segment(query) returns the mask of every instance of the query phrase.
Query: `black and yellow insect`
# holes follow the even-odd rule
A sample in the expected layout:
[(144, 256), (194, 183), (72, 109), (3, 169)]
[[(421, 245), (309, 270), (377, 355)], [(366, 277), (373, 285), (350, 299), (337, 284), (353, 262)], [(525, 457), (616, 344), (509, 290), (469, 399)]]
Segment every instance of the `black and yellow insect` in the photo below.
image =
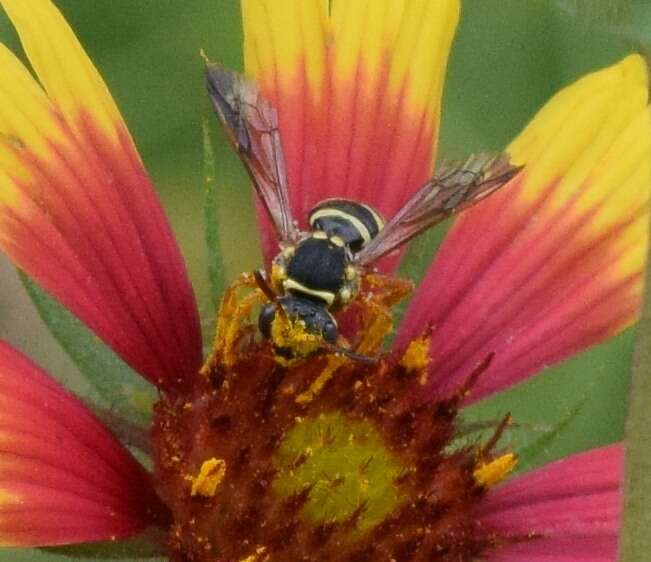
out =
[(343, 199), (330, 199), (319, 203), (308, 213), (309, 231), (301, 231), (294, 220), (289, 203), (287, 179), (275, 108), (261, 95), (254, 84), (242, 76), (218, 65), (207, 64), (207, 85), (215, 110), (246, 167), (258, 195), (273, 222), (279, 238), (279, 251), (268, 273), (258, 275), (259, 282), (271, 301), (262, 308), (258, 322), (261, 333), (271, 341), (280, 357), (295, 358), (311, 354), (320, 349), (329, 347), (359, 359), (364, 358), (339, 345), (338, 327), (333, 314), (349, 305), (359, 294), (362, 277), (371, 264), (445, 218), (478, 202), (508, 182), (518, 172), (505, 155), (478, 154), (459, 165), (442, 166), (436, 175), (423, 185), (387, 223), (376, 210), (360, 202)]

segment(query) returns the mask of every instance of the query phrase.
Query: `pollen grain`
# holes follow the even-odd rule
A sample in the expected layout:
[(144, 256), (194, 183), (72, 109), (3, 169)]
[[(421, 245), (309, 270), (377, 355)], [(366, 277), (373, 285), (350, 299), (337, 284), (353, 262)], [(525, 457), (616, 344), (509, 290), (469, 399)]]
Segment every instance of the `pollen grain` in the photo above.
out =
[(191, 496), (199, 495), (205, 497), (213, 497), (226, 474), (226, 463), (223, 459), (219, 459), (212, 457), (202, 463), (199, 472), (196, 476), (190, 476), (189, 479), (192, 483), (191, 492)]

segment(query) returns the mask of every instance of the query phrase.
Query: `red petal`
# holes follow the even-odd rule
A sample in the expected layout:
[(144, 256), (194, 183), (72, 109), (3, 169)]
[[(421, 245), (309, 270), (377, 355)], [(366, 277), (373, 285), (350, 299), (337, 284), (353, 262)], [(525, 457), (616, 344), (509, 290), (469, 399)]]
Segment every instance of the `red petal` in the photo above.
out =
[(525, 537), (534, 534), (539, 537), (498, 549), (483, 558), (491, 562), (513, 562), (525, 560), (535, 562), (615, 562), (621, 505), (621, 485), (623, 465), (623, 448), (618, 444), (566, 458), (521, 476), (489, 491), (476, 515), (480, 522), (482, 531), (488, 534), (496, 533), (500, 536)]
[(34, 364), (4, 343), (0, 341), (0, 544), (8, 546), (40, 546), (115, 539), (136, 534), (151, 522), (160, 509), (160, 503), (153, 490), (148, 474), (81, 402), (63, 389)]
[(26, 51), (46, 91), (47, 95), (11, 53), (0, 46), (0, 67), (5, 78), (0, 95), (3, 113), (0, 123), (0, 184), (0, 245), (18, 265), (75, 313), (141, 374), (159, 386), (169, 389), (197, 370), (201, 361), (201, 343), (196, 305), (181, 256), (162, 209), (127, 130), (106, 86), (56, 8), (47, 0), (29, 2), (1, 0), (21, 36)]
[(648, 236), (648, 205), (651, 182), (651, 120), (647, 103), (646, 63), (635, 55), (609, 68), (585, 77), (552, 98), (509, 149), (516, 163), (525, 163), (525, 169), (508, 187), (459, 217), (410, 306), (397, 341), (399, 350), (430, 325), (433, 329), (431, 344), (432, 367), (427, 396), (452, 394), (463, 384), (475, 366), (492, 353), (495, 357), (488, 370), (480, 377), (468, 399), (475, 400), (509, 386), (547, 366), (621, 331), (635, 320), (639, 305)]
[[(406, 200), (431, 174), (438, 128), (440, 99), (448, 53), (458, 18), (459, 4), (457, 0), (401, 3), (390, 0), (367, 2), (334, 1), (329, 8), (322, 0), (282, 3), (265, 0), (244, 0), (243, 5), (246, 68), (260, 83), (263, 92), (278, 108), (280, 128), (287, 163), (292, 209), (303, 227), (308, 212), (319, 201), (333, 197), (344, 197), (368, 203), (388, 217), (392, 216)], [(265, 219), (263, 233), (266, 259), (277, 254), (277, 245)]]

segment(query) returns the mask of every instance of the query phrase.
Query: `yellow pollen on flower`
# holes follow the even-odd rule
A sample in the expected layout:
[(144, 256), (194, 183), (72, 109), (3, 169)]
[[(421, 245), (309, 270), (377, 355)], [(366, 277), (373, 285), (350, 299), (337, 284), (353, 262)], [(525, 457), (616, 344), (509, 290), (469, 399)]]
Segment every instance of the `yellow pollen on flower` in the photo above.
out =
[(400, 365), (409, 372), (421, 372), (423, 376), (419, 377), (419, 384), (424, 385), (427, 380), (427, 368), (431, 362), (430, 351), (430, 338), (423, 336), (410, 342), (400, 361)]
[(222, 459), (218, 459), (214, 457), (203, 462), (199, 472), (195, 477), (191, 476), (187, 477), (192, 483), (191, 496), (200, 495), (206, 497), (213, 497), (218, 487), (224, 479), (226, 472), (226, 462)]
[(239, 562), (257, 562), (259, 561), (261, 556), (265, 553), (266, 549), (265, 547), (258, 547), (254, 553), (240, 560)]
[(500, 482), (513, 471), (517, 464), (518, 460), (516, 456), (512, 453), (507, 453), (490, 461), (481, 463), (474, 469), (473, 476), (477, 485), (481, 487), (490, 487)]
[(328, 363), (319, 375), (306, 391), (300, 394), (296, 399), (296, 403), (301, 404), (306, 404), (312, 401), (316, 395), (320, 392), (325, 385), (331, 378), (334, 373), (346, 360), (346, 358), (338, 356), (330, 356), (328, 359)]

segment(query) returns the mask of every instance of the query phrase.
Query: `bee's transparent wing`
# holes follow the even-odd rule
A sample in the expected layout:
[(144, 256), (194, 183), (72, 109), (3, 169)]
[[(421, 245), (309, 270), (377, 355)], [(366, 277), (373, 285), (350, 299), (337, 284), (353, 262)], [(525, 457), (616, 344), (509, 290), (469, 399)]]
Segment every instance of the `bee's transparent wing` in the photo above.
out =
[(510, 164), (507, 156), (503, 154), (497, 155), (481, 153), (470, 157), (461, 164), (444, 164), (432, 179), (424, 184), (372, 240), (355, 255), (356, 262), (361, 265), (368, 265), (404, 244), (411, 239), (442, 220), (475, 204), (494, 192), (516, 175), (520, 168)]
[(273, 105), (262, 96), (255, 85), (240, 74), (226, 69), (217, 64), (208, 63), (206, 69), (207, 88), (216, 112), (225, 128), (230, 140), (246, 167), (258, 195), (268, 212), (281, 240), (295, 240), (297, 231), (291, 212), (289, 202), (286, 170), (278, 127), (277, 113)]

